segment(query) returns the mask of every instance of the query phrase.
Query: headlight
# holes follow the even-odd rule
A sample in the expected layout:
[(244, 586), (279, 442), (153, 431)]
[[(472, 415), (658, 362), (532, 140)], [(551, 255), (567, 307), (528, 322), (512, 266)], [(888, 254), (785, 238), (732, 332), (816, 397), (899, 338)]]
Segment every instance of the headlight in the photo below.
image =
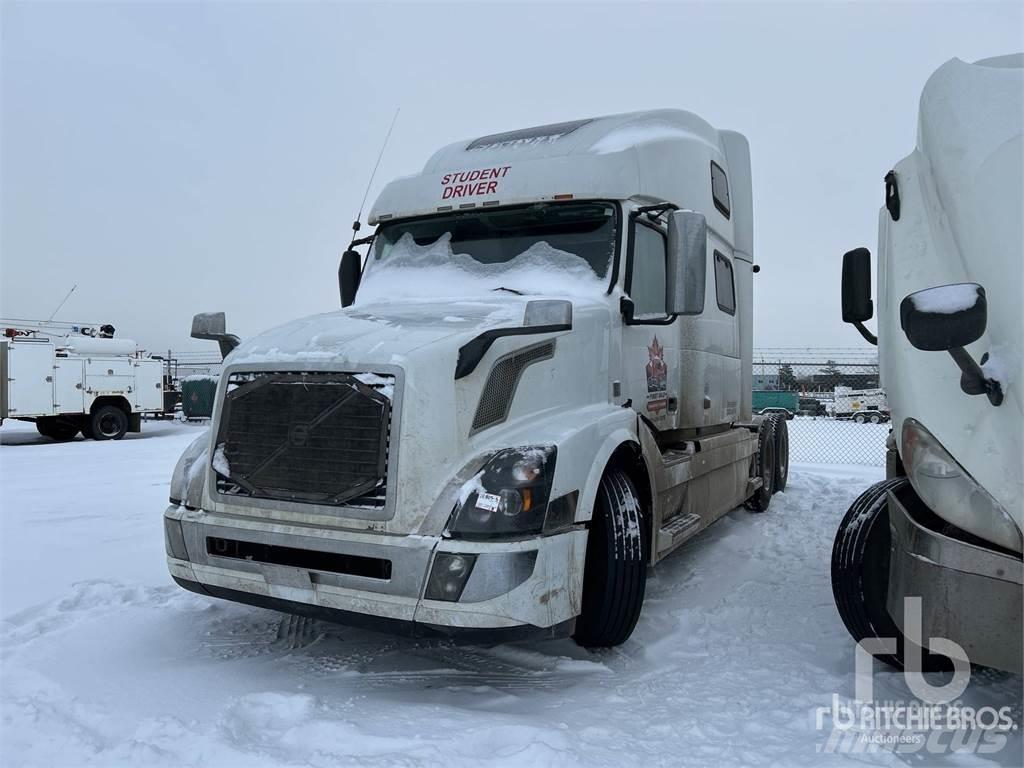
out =
[(201, 470), (205, 463), (199, 460), (205, 455), (209, 438), (205, 431), (188, 446), (179, 459), (172, 475), (170, 490), (170, 503), (181, 505), (184, 501), (188, 506), (194, 506), (188, 498), (188, 492), (191, 479), (196, 475), (195, 469)]
[(901, 457), (911, 483), (921, 500), (940, 517), (965, 531), (1004, 548), (1017, 552), (1022, 550), (1021, 532), (1000, 504), (965, 471), (932, 435), (915, 419), (906, 419), (903, 425), (901, 440)]
[(549, 445), (502, 450), (492, 457), (481, 471), (463, 486), (448, 528), (448, 534), (455, 538), (486, 540), (500, 538), (512, 538), (550, 532), (571, 526), (575, 507), (564, 497), (549, 505), (551, 486), (555, 468), (556, 446)]

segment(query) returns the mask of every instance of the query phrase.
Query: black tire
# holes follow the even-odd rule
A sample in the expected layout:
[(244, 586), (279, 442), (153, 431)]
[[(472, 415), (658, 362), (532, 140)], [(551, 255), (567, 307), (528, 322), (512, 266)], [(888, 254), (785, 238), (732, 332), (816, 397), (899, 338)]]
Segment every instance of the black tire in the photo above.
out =
[(41, 417), (36, 420), (37, 431), (43, 436), (58, 441), (70, 441), (79, 433), (79, 426), (74, 422), (68, 419), (60, 417)]
[(627, 473), (613, 468), (601, 480), (589, 533), (584, 573), (581, 612), (576, 622), (574, 638), (579, 645), (589, 648), (617, 646), (631, 635), (640, 614), (645, 591), (649, 532), (639, 496)]
[(865, 416), (859, 413), (853, 416), (853, 420), (855, 423), (862, 424), (866, 421)]
[(784, 492), (788, 481), (789, 459), (788, 425), (787, 420), (781, 418), (776, 421), (775, 428), (775, 470), (774, 493)]
[(879, 424), (882, 420), (880, 415), (876, 414), (872, 414), (869, 418), (870, 423), (875, 424)]
[[(906, 640), (887, 610), (891, 536), (887, 498), (888, 491), (902, 488), (909, 482), (906, 477), (897, 477), (876, 483), (863, 492), (852, 504), (840, 524), (833, 547), (831, 570), (832, 589), (837, 609), (846, 628), (856, 642), (870, 638), (897, 638), (897, 651), (896, 655), (878, 655), (878, 659), (895, 668), (902, 669)], [(923, 671), (942, 671), (952, 669), (951, 662), (944, 657), (922, 652)]]
[(103, 405), (96, 409), (92, 414), (90, 422), (90, 428), (93, 438), (97, 440), (120, 440), (126, 434), (128, 427), (128, 417), (122, 409), (113, 405)]
[(762, 479), (762, 485), (745, 503), (745, 507), (751, 511), (762, 512), (768, 510), (775, 487), (775, 455), (776, 445), (775, 432), (776, 418), (769, 416), (761, 422), (758, 432), (758, 452), (756, 458), (756, 475)]

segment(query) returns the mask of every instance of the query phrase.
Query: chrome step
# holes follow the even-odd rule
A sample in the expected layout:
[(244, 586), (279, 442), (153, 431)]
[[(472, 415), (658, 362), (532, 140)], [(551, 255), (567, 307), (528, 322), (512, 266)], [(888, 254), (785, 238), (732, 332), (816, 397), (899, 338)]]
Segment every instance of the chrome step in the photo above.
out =
[(660, 553), (672, 548), (691, 536), (699, 530), (702, 518), (695, 514), (687, 514), (674, 517), (665, 525), (659, 529), (658, 540), (658, 552)]

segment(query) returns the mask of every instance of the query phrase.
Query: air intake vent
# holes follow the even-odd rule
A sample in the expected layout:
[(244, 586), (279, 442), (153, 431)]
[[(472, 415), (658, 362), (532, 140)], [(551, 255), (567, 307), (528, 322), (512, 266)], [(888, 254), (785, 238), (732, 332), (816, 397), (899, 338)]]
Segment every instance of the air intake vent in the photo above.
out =
[(554, 341), (551, 340), (512, 352), (496, 361), (491, 370), (480, 399), (472, 425), (472, 431), (475, 432), (504, 421), (507, 417), (518, 383), (525, 368), (534, 363), (552, 358), (554, 354)]
[(368, 374), (328, 373), (258, 373), (232, 375), (222, 412), (212, 466), (216, 473), (218, 491), (228, 495), (330, 505), (383, 506), (385, 502), (393, 377)]

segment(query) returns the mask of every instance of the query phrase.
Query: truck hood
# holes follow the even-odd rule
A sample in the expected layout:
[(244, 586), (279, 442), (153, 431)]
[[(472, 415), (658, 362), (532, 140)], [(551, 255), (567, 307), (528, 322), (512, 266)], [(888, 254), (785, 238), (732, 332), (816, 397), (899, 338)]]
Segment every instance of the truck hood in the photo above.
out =
[[(484, 458), (497, 449), (525, 443), (511, 433), (540, 411), (559, 412), (597, 402), (607, 402), (608, 328), (614, 315), (608, 302), (573, 298), (573, 330), (548, 331), (538, 335), (518, 335), (496, 338), (472, 373), (454, 378), (460, 347), (490, 328), (522, 327), (527, 302), (551, 296), (496, 294), (495, 299), (434, 302), (389, 302), (379, 305), (363, 305), (299, 320), (271, 330), (243, 343), (225, 360), (225, 372), (251, 367), (287, 371), (291, 365), (309, 370), (311, 366), (374, 373), (401, 372), (392, 395), (394, 418), (388, 468), (389, 496), (387, 517), (369, 517), (354, 508), (339, 508), (336, 526), (401, 534), (441, 534), (461, 484), (478, 471)], [(555, 361), (525, 369), (520, 385), (530, 393), (512, 394), (507, 419), (486, 429), (472, 429), (472, 422), (495, 361), (517, 349), (555, 338)], [(305, 524), (324, 525), (324, 517), (291, 511), (276, 516)]]
[(401, 363), (404, 356), (415, 350), (452, 336), (472, 338), (487, 328), (521, 325), (528, 297), (510, 296), (491, 301), (472, 301), (436, 303), (418, 301), (363, 305), (300, 319), (272, 329), (245, 341), (225, 359), (225, 366), (264, 363), (315, 363), (336, 364)]

